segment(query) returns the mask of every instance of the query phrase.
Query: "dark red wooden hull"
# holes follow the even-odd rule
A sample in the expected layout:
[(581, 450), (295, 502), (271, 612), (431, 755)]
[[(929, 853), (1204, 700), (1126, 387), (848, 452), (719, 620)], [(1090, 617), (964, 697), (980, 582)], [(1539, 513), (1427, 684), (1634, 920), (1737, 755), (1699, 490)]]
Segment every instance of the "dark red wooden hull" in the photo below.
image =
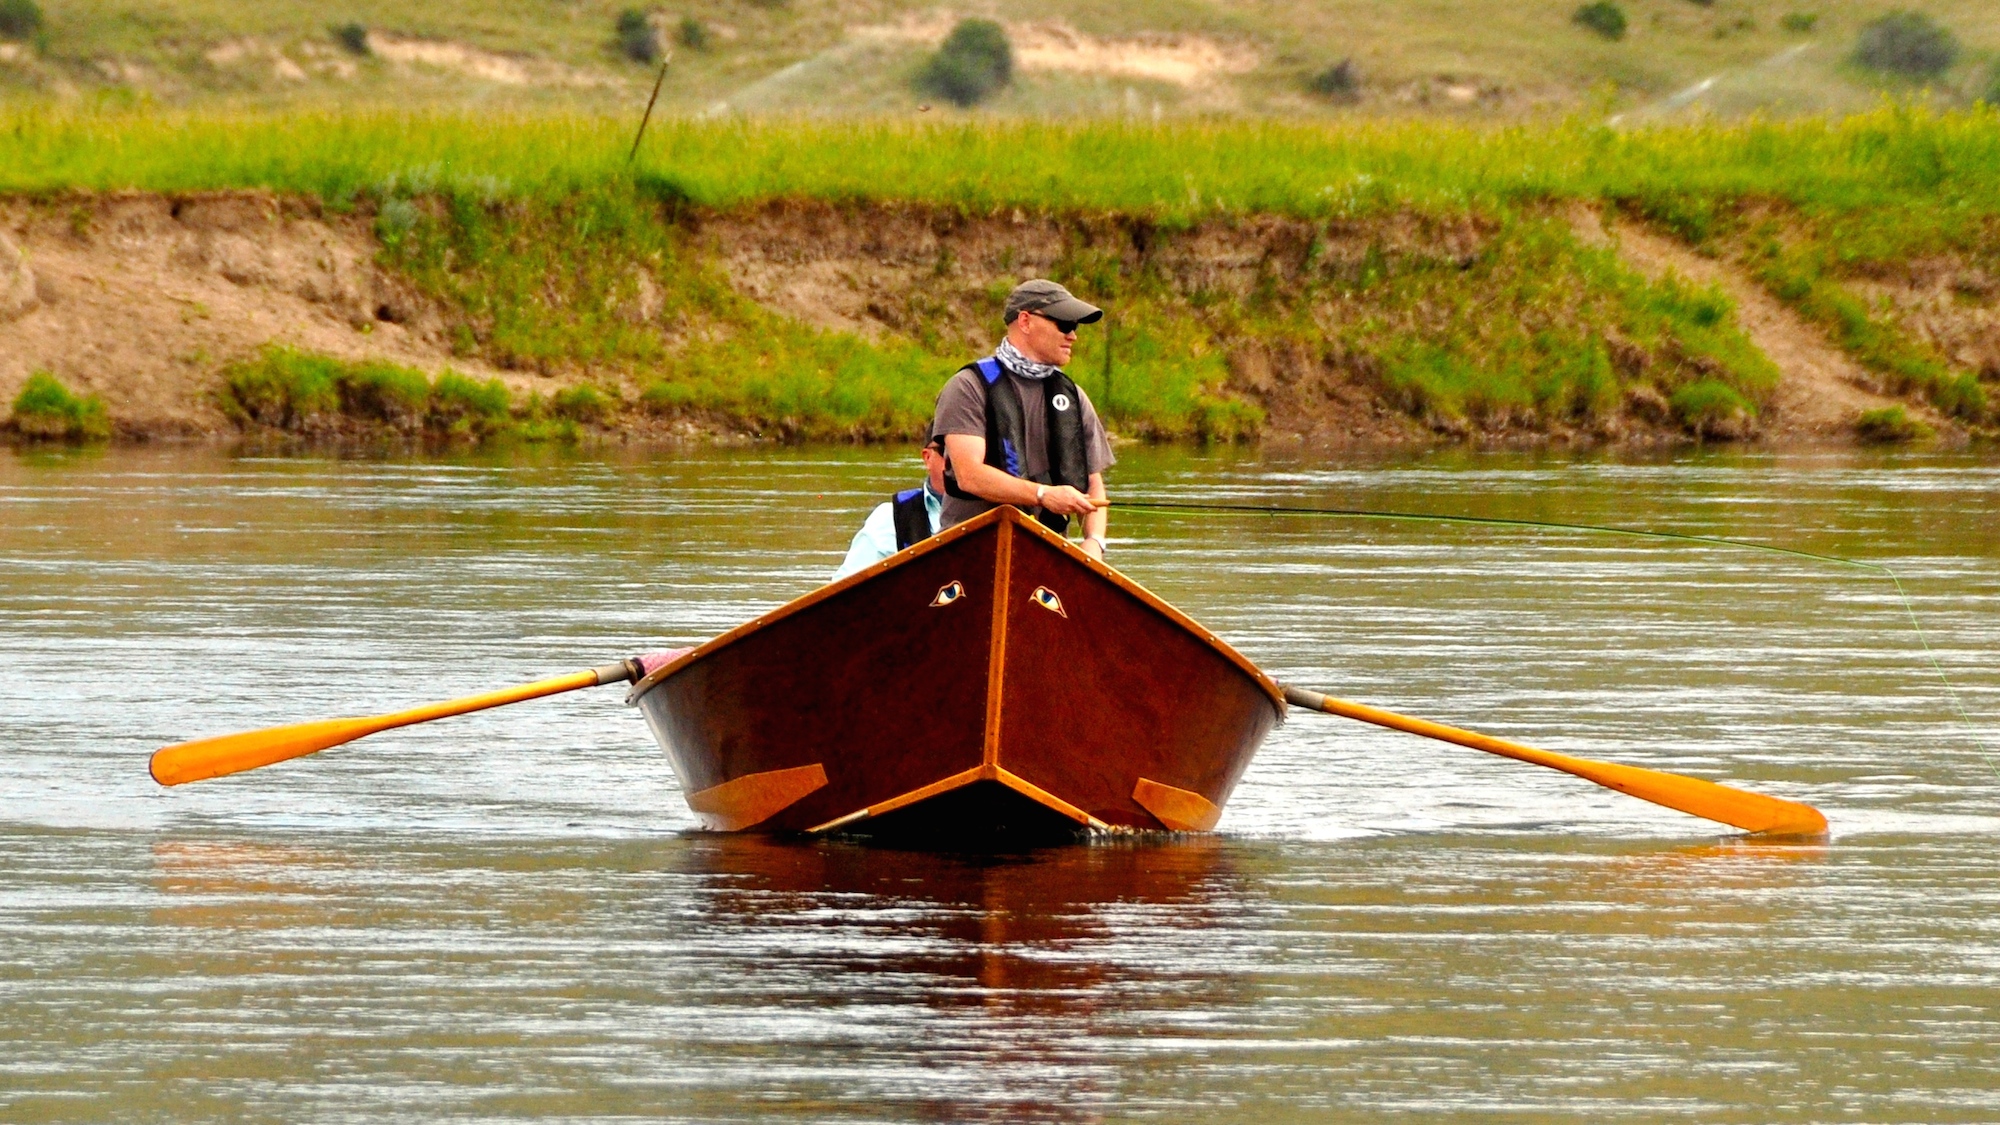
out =
[(1177, 611), (1012, 508), (999, 508), (718, 637), (643, 678), (629, 695), (671, 758), (694, 812), (716, 830), (909, 832), (970, 840), (1003, 831), (1036, 835), (1090, 828), (1209, 830), (1259, 744), (1284, 715), (1282, 691), (1248, 661)]

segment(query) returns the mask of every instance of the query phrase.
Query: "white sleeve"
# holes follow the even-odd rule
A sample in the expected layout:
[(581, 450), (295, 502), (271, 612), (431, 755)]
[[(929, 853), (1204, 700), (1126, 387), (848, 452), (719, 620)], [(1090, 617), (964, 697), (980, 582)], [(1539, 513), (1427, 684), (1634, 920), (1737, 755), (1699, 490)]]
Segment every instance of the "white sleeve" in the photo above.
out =
[(882, 503), (873, 510), (854, 537), (844, 560), (829, 581), (836, 581), (889, 557), (897, 551), (892, 504)]

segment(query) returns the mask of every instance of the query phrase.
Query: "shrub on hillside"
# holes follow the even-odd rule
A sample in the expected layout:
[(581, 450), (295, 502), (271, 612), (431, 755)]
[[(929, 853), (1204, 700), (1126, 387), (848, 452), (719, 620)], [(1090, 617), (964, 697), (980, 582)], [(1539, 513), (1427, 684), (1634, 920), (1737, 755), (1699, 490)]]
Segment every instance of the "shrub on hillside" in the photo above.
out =
[(1736, 389), (1717, 379), (1701, 379), (1677, 389), (1669, 398), (1672, 413), (1689, 431), (1700, 437), (1736, 440), (1748, 436), (1751, 418), (1755, 416), (1755, 407)]
[(1781, 18), (1780, 24), (1783, 29), (1789, 32), (1803, 34), (1812, 32), (1816, 27), (1819, 17), (1817, 13), (1799, 12), (1791, 12)]
[(267, 426), (296, 433), (325, 435), (346, 432), (392, 432), (413, 437), (427, 434), (449, 438), (484, 438), (520, 432), (511, 416), (511, 395), (498, 379), (480, 382), (446, 369), (432, 381), (420, 371), (380, 361), (355, 362), (273, 345), (256, 357), (228, 366), (218, 399), (223, 411), (240, 424)]
[(329, 29), (330, 36), (344, 49), (352, 54), (365, 57), (371, 54), (367, 28), (358, 22), (349, 22)]
[(1612, 0), (1596, 0), (1578, 7), (1572, 17), (1572, 21), (1608, 39), (1617, 40), (1623, 37), (1627, 28), (1627, 18), (1621, 7)]
[(972, 106), (1011, 81), (1012, 65), (1011, 47), (1003, 28), (996, 22), (980, 19), (967, 19), (960, 21), (917, 77), (917, 87), (961, 106)]
[(42, 29), (44, 22), (43, 14), (35, 0), (0, 0), (0, 38), (27, 41)]
[(35, 0), (0, 0), (0, 37), (24, 41), (29, 39), (42, 29), (44, 22), (43, 15)]
[(588, 384), (578, 384), (556, 392), (552, 399), (553, 413), (559, 418), (585, 423), (594, 423), (602, 421), (612, 412), (614, 402), (603, 392)]
[(28, 437), (80, 440), (107, 438), (110, 433), (108, 414), (103, 400), (95, 394), (78, 396), (48, 372), (38, 370), (31, 375), (12, 404), (12, 425), (18, 433)]
[(1867, 68), (1908, 78), (1933, 78), (1944, 73), (1957, 61), (1961, 48), (1952, 33), (1921, 13), (1904, 11), (1884, 16), (1865, 27), (1856, 48), (1855, 61)]
[(439, 375), (431, 391), (429, 403), (430, 418), (438, 426), (452, 433), (484, 433), (503, 428), (507, 421), (511, 404), (509, 392), (500, 380), (494, 379), (482, 383), (448, 370)]
[(681, 45), (692, 50), (705, 51), (709, 44), (709, 34), (705, 25), (692, 16), (686, 16), (679, 22), (676, 38)]
[(1313, 92), (1332, 99), (1349, 100), (1358, 95), (1359, 82), (1351, 56), (1310, 76), (1307, 82), (1308, 88)]
[(2000, 107), (2000, 64), (1996, 64), (1989, 78), (1986, 89), (1982, 95), (1980, 100), (1989, 106)]
[(422, 372), (392, 364), (379, 362), (364, 362), (345, 366), (338, 378), (342, 413), (350, 417), (384, 422), (399, 429), (413, 431), (422, 427), (430, 406), (431, 384)]
[(1902, 405), (1861, 412), (1855, 422), (1856, 434), (1864, 441), (1880, 444), (1898, 444), (1932, 439), (1936, 432), (1920, 420), (1910, 418)]
[(656, 33), (647, 14), (639, 9), (627, 8), (621, 12), (616, 21), (616, 37), (619, 50), (629, 58), (637, 62), (650, 63), (658, 60), (660, 47)]

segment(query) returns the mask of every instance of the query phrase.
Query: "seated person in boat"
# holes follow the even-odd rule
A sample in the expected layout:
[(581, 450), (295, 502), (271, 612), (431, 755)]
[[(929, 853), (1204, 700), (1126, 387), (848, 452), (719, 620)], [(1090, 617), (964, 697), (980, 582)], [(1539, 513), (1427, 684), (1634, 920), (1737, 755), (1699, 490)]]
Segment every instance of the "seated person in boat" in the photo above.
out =
[(896, 493), (891, 500), (876, 507), (853, 538), (848, 553), (830, 581), (838, 581), (940, 531), (943, 500), (943, 437), (928, 435), (920, 455), (927, 473), (922, 486)]
[(1071, 356), (1078, 326), (1100, 321), (1103, 310), (1078, 299), (1056, 282), (1038, 279), (1024, 282), (1010, 293), (1004, 311), (1005, 336), (992, 355), (964, 366), (950, 378), (937, 399), (932, 432), (944, 437), (946, 457), (942, 527), (950, 527), (1001, 504), (1015, 505), (1059, 533), (1066, 533), (1072, 516), (1082, 518), (1083, 550), (1101, 560), (1104, 556), (1107, 515), (1102, 473), (1114, 460), (1102, 423), (1087, 396), (1061, 369)]

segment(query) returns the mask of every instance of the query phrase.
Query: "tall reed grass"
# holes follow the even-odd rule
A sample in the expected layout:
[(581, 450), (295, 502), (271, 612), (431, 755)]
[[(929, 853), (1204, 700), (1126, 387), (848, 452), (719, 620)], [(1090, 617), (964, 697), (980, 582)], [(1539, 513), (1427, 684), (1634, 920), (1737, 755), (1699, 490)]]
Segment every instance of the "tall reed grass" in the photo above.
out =
[(1452, 210), (1553, 198), (1725, 200), (1757, 195), (1833, 216), (1889, 207), (1899, 212), (1881, 236), (1912, 220), (1949, 232), (1968, 214), (2000, 214), (2000, 110), (1949, 113), (1887, 105), (1875, 112), (1843, 119), (1709, 123), (1627, 130), (1576, 121), (1497, 128), (1426, 121), (1370, 122), (1336, 128), (1242, 121), (1167, 124), (998, 122), (942, 125), (802, 120), (665, 121), (655, 123), (635, 164), (625, 164), (633, 122), (610, 117), (432, 113), (257, 113), (87, 112), (34, 106), (0, 109), (0, 191), (15, 193), (85, 188), (171, 191), (255, 187), (311, 193), (335, 204), (387, 188), (485, 196), (565, 196), (618, 181), (649, 180), (704, 206), (724, 207), (777, 198), (921, 202), (981, 209), (1110, 210), (1174, 220), (1257, 212), (1336, 218), (1410, 207)]

